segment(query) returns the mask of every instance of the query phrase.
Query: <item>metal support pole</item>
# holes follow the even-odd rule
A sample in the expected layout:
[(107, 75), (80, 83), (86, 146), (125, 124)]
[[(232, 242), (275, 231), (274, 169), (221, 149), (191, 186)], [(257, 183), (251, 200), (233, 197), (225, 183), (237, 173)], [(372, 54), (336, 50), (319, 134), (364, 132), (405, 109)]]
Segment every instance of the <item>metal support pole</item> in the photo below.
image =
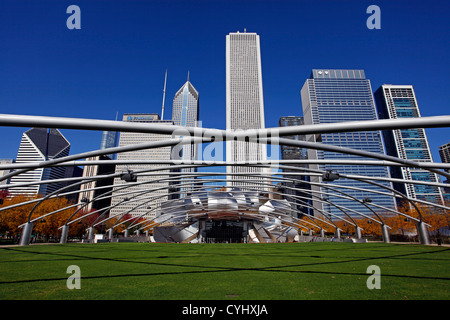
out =
[(358, 239), (362, 239), (362, 237), (361, 228), (357, 226), (356, 229), (356, 238)]
[(325, 237), (325, 233), (324, 229), (321, 229), (320, 232), (320, 234), (322, 238)]
[(33, 223), (31, 222), (27, 222), (24, 226), (22, 232), (20, 243), (21, 246), (29, 245), (31, 237), (31, 235), (33, 227)]
[(138, 228), (136, 231), (136, 235), (139, 236), (140, 236), (140, 231)]
[(382, 237), (384, 242), (386, 243), (390, 243), (390, 239), (388, 230), (388, 226), (384, 224), (381, 226), (382, 230)]
[(124, 231), (124, 236), (126, 239), (129, 235), (129, 233), (128, 235), (129, 231), (130, 230), (126, 229)]
[(88, 240), (90, 240), (94, 239), (94, 231), (93, 227), (89, 227), (88, 230)]
[(68, 234), (69, 230), (69, 225), (65, 224), (62, 228), (62, 232), (60, 242), (62, 244), (67, 243)]
[(109, 236), (110, 241), (112, 241), (113, 237), (113, 230), (111, 227), (108, 231), (109, 233), (108, 238)]
[(430, 245), (430, 240), (427, 228), (424, 222), (422, 221), (416, 224), (417, 229), (419, 237), (420, 243), (424, 245)]
[(336, 238), (339, 239), (341, 238), (340, 231), (339, 227), (338, 229), (337, 227), (335, 234)]

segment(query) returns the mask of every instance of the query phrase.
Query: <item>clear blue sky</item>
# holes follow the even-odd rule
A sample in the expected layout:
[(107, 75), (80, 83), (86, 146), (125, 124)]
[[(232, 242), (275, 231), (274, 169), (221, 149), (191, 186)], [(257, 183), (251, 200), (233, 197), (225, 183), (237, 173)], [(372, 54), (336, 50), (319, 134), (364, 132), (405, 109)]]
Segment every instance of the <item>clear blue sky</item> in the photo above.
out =
[[(191, 82), (200, 93), (200, 116), (204, 127), (225, 128), (225, 35), (238, 30), (258, 33), (261, 38), (262, 66), (266, 121), (266, 127), (278, 126), (279, 116), (302, 115), (300, 89), (313, 68), (364, 69), (374, 91), (383, 83), (414, 85), (422, 116), (450, 115), (449, 90), (450, 1), (229, 1), (216, 0), (204, 1), (96, 1), (63, 0), (43, 1), (3, 0), (0, 4), (0, 113), (103, 119), (114, 120), (116, 113), (137, 112), (161, 112), (164, 71), (168, 69), (165, 119), (170, 116), (173, 96), (186, 80), (189, 69)], [(61, 130), (72, 145), (71, 154), (97, 149), (100, 145), (101, 132)], [(0, 128), (1, 139), (0, 158), (15, 158), (24, 128)], [(434, 160), (439, 163), (438, 146), (450, 141), (450, 129), (432, 129), (427, 131)], [(73, 3), (81, 8), (81, 30), (70, 30), (66, 27), (67, 7)], [(370, 30), (366, 27), (367, 7), (376, 3), (381, 9), (381, 30)]]

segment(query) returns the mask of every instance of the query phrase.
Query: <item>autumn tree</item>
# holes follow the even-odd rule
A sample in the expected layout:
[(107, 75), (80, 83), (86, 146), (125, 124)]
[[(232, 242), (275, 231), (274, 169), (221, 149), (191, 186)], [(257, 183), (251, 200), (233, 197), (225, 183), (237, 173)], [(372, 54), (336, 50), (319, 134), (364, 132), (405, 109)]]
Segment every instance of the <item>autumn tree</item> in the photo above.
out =
[[(37, 233), (46, 237), (59, 237), (61, 232), (59, 229), (75, 211), (75, 208), (68, 208), (71, 204), (66, 198), (56, 197), (55, 198), (45, 199), (38, 205), (36, 207), (32, 214), (31, 219), (37, 219), (32, 229)], [(12, 207), (3, 211), (0, 211), (1, 223), (0, 222), (3, 231), (7, 231), (12, 235), (18, 235), (22, 232), (20, 226), (28, 221), (28, 217), (31, 211), (35, 207), (36, 203), (26, 203), (28, 202), (42, 198), (41, 196), (17, 195), (16, 196), (8, 197), (4, 200), (0, 208)], [(60, 211), (46, 217), (42, 216), (59, 210)], [(72, 234), (76, 232), (75, 227), (71, 232)], [(43, 217), (42, 219), (38, 219), (37, 218)]]

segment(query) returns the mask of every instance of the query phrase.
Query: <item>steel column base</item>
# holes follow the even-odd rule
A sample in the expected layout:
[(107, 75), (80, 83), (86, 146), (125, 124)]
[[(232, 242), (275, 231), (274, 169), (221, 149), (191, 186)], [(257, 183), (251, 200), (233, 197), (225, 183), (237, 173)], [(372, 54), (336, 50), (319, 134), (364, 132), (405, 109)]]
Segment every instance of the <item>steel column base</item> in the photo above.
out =
[(62, 227), (62, 232), (61, 236), (60, 243), (63, 244), (67, 243), (68, 234), (69, 230), (69, 224), (68, 226), (67, 224)]
[(336, 238), (339, 239), (341, 238), (340, 229), (337, 228), (335, 234)]
[(356, 238), (358, 239), (362, 239), (361, 227), (360, 229), (360, 227), (356, 227)]
[(416, 224), (417, 229), (419, 237), (420, 243), (424, 245), (430, 245), (430, 240), (427, 228), (427, 226), (421, 221)]
[(388, 230), (388, 226), (384, 224), (381, 226), (382, 230), (382, 237), (384, 242), (386, 243), (390, 243), (390, 239)]
[(32, 230), (33, 228), (33, 223), (31, 222), (27, 222), (24, 226), (22, 232), (20, 241), (19, 245), (22, 246), (29, 245), (30, 243)]

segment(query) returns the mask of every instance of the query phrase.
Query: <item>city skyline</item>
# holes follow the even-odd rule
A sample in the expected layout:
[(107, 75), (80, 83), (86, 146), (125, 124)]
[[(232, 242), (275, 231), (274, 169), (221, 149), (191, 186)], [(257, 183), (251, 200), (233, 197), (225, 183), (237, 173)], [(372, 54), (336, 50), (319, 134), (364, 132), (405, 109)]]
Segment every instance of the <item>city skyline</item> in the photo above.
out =
[[(380, 30), (368, 30), (365, 23), (368, 16), (365, 11), (371, 3), (351, 1), (337, 4), (327, 1), (317, 4), (306, 2), (276, 4), (270, 1), (253, 5), (248, 2), (199, 2), (190, 9), (188, 4), (175, 1), (172, 6), (159, 3), (146, 4), (137, 2), (106, 4), (99, 2), (78, 2), (82, 12), (82, 30), (69, 30), (64, 26), (67, 17), (65, 4), (50, 2), (28, 5), (24, 8), (11, 1), (1, 3), (2, 12), (8, 12), (0, 21), (3, 42), (8, 49), (0, 53), (4, 74), (0, 82), (0, 93), (4, 108), (2, 112), (22, 114), (93, 118), (114, 120), (115, 113), (160, 113), (165, 70), (168, 69), (167, 95), (172, 97), (189, 70), (196, 87), (202, 94), (202, 110), (199, 117), (205, 127), (225, 128), (225, 35), (238, 30), (258, 33), (261, 37), (266, 127), (276, 127), (281, 116), (301, 116), (300, 88), (312, 68), (363, 68), (375, 89), (385, 83), (414, 85), (421, 107), (422, 116), (441, 115), (448, 114), (445, 93), (448, 47), (448, 21), (441, 6), (416, 2), (406, 7), (398, 3), (380, 2), (382, 21)], [(71, 154), (97, 149), (101, 139), (101, 132), (85, 132), (81, 135), (70, 130), (61, 130), (72, 145)], [(28, 128), (0, 128), (2, 134), (11, 138), (4, 142), (0, 158), (14, 158), (17, 153), (21, 135)], [(449, 141), (447, 128), (426, 130), (435, 162), (439, 162), (438, 147)], [(193, 14), (198, 23), (186, 24), (176, 20), (187, 11)], [(305, 26), (319, 18), (322, 24), (305, 32)], [(415, 50), (406, 55), (404, 48), (415, 43)], [(209, 14), (213, 10), (221, 12), (212, 19)], [(25, 23), (17, 26), (18, 17)], [(435, 20), (442, 21), (437, 27)], [(181, 49), (174, 51), (175, 45)]]

